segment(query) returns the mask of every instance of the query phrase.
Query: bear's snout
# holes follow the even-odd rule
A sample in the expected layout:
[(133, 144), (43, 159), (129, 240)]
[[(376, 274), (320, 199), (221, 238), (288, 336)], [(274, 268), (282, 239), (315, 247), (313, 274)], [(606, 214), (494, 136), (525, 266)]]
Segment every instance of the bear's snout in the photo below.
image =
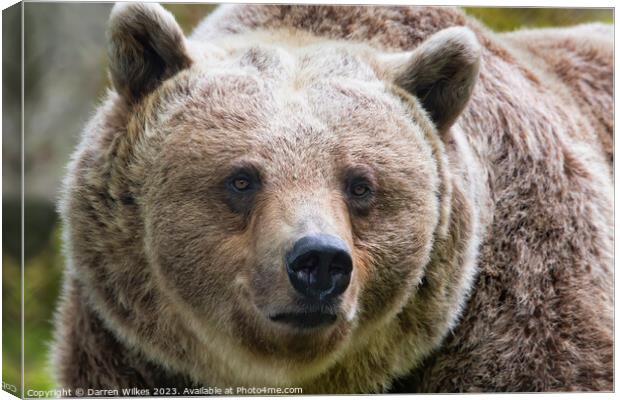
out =
[(319, 234), (305, 236), (295, 242), (291, 250), (287, 253), (285, 261), (290, 282), (295, 290), (306, 298), (323, 302), (332, 300), (340, 295), (346, 290), (350, 283), (352, 268), (352, 258), (348, 247), (344, 241), (332, 235)]

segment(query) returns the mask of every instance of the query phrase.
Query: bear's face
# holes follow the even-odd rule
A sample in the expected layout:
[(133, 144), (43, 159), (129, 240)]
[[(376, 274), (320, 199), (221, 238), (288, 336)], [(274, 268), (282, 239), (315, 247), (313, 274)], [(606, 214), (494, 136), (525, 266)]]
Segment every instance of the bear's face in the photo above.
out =
[[(166, 82), (165, 87), (151, 96), (156, 112), (141, 135), (153, 149), (144, 152), (155, 155), (149, 159), (144, 203), (148, 251), (160, 282), (199, 324), (217, 326), (220, 332), (238, 340), (247, 351), (275, 357), (313, 360), (337, 349), (357, 326), (390, 314), (410, 296), (427, 263), (438, 218), (438, 178), (433, 155), (422, 128), (396, 95), (360, 58), (342, 49), (322, 56), (318, 67), (313, 49), (295, 55), (280, 49), (254, 46), (235, 50), (225, 61), (193, 66)], [(326, 238), (341, 246), (334, 260), (326, 260), (326, 289), (307, 294), (303, 283), (296, 282), (289, 257), (296, 244), (308, 238)], [(308, 260), (308, 279), (320, 279), (323, 270)], [(346, 276), (338, 294), (328, 293), (331, 286), (338, 284), (338, 274)], [(340, 66), (324, 74), (309, 75), (327, 65)], [(322, 257), (320, 244), (308, 251)], [(260, 68), (266, 59), (273, 63), (265, 72)]]
[[(205, 353), (217, 354), (235, 370), (259, 375), (262, 366), (278, 366), (280, 373), (304, 379), (319, 373), (396, 314), (414, 298), (426, 270), (440, 223), (444, 183), (440, 177), (441, 139), (465, 106), (476, 78), (480, 51), (472, 33), (463, 27), (438, 32), (412, 52), (386, 54), (365, 45), (328, 41), (291, 32), (256, 33), (206, 43), (185, 39), (171, 15), (156, 5), (127, 3), (114, 6), (110, 24), (110, 75), (128, 120), (124, 136), (114, 139), (127, 158), (108, 152), (117, 175), (129, 175), (137, 209), (134, 235), (144, 243), (139, 255), (147, 260), (143, 275), (156, 293), (159, 310), (172, 310), (199, 344), (196, 354), (182, 349), (188, 365)], [(154, 316), (160, 327), (172, 326), (169, 312)], [(156, 298), (151, 292), (139, 299)], [(119, 296), (119, 304), (131, 296)]]

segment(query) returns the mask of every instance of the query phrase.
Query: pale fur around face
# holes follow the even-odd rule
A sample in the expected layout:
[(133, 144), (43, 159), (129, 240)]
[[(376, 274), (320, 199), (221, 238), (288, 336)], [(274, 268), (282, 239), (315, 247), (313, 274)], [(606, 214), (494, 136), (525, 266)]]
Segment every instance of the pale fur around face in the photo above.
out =
[[(58, 315), (55, 358), (61, 386), (109, 388), (175, 386), (302, 386), (305, 393), (363, 393), (381, 391), (611, 390), (611, 318), (612, 206), (606, 127), (587, 106), (608, 103), (611, 93), (608, 51), (599, 31), (583, 43), (569, 33), (541, 32), (557, 53), (536, 56), (527, 34), (497, 38), (456, 10), (441, 8), (299, 6), (224, 6), (212, 14), (186, 40), (170, 15), (156, 5), (115, 7), (111, 20), (113, 91), (92, 119), (70, 165), (61, 206), (69, 263), (63, 301)], [(268, 315), (295, 307), (295, 295), (284, 272), (283, 255), (298, 237), (319, 232), (339, 236), (353, 252), (354, 268), (351, 285), (333, 310), (339, 317), (335, 325), (308, 334), (271, 323)], [(225, 181), (239, 168), (260, 175), (261, 189), (252, 199), (240, 200), (225, 191)], [(363, 208), (346, 197), (343, 186), (350, 175), (364, 175), (377, 189), (370, 207)], [(579, 65), (589, 86), (569, 75), (565, 64)], [(152, 40), (139, 41), (146, 27)], [(583, 101), (569, 98), (578, 90)], [(129, 59), (141, 68), (126, 68)]]

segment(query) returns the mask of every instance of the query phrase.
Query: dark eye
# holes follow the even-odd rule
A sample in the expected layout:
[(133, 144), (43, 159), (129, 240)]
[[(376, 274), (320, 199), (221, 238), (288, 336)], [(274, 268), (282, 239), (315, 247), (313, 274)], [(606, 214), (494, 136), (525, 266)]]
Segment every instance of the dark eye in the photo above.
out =
[(236, 168), (225, 180), (225, 199), (232, 211), (237, 213), (246, 214), (250, 212), (254, 204), (255, 198), (261, 187), (261, 179), (257, 169), (251, 165), (244, 165)]
[(258, 174), (254, 169), (248, 168), (244, 168), (232, 174), (231, 174), (227, 180), (227, 184), (230, 191), (234, 193), (243, 194), (251, 193), (257, 190), (260, 185), (259, 181)]
[(249, 179), (245, 177), (241, 176), (233, 179), (231, 184), (234, 189), (241, 192), (248, 190), (251, 188), (251, 183)]
[(351, 186), (350, 191), (351, 195), (358, 198), (364, 197), (370, 194), (371, 190), (368, 184), (364, 182), (358, 182), (360, 183), (355, 183)]
[(375, 204), (377, 191), (377, 184), (373, 170), (365, 166), (354, 166), (346, 171), (345, 179), (344, 192), (346, 195), (350, 209), (357, 215), (364, 216), (368, 214)]

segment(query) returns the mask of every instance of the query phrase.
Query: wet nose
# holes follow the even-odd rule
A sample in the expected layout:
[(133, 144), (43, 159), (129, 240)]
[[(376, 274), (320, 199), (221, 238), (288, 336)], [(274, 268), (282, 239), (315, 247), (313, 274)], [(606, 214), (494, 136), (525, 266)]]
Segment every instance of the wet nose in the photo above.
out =
[(342, 294), (348, 286), (351, 278), (352, 264), (351, 256), (345, 243), (335, 236), (321, 234), (302, 237), (296, 242), (286, 256), (286, 263), (288, 275), (291, 283), (295, 290), (304, 296), (315, 300), (328, 301)]

